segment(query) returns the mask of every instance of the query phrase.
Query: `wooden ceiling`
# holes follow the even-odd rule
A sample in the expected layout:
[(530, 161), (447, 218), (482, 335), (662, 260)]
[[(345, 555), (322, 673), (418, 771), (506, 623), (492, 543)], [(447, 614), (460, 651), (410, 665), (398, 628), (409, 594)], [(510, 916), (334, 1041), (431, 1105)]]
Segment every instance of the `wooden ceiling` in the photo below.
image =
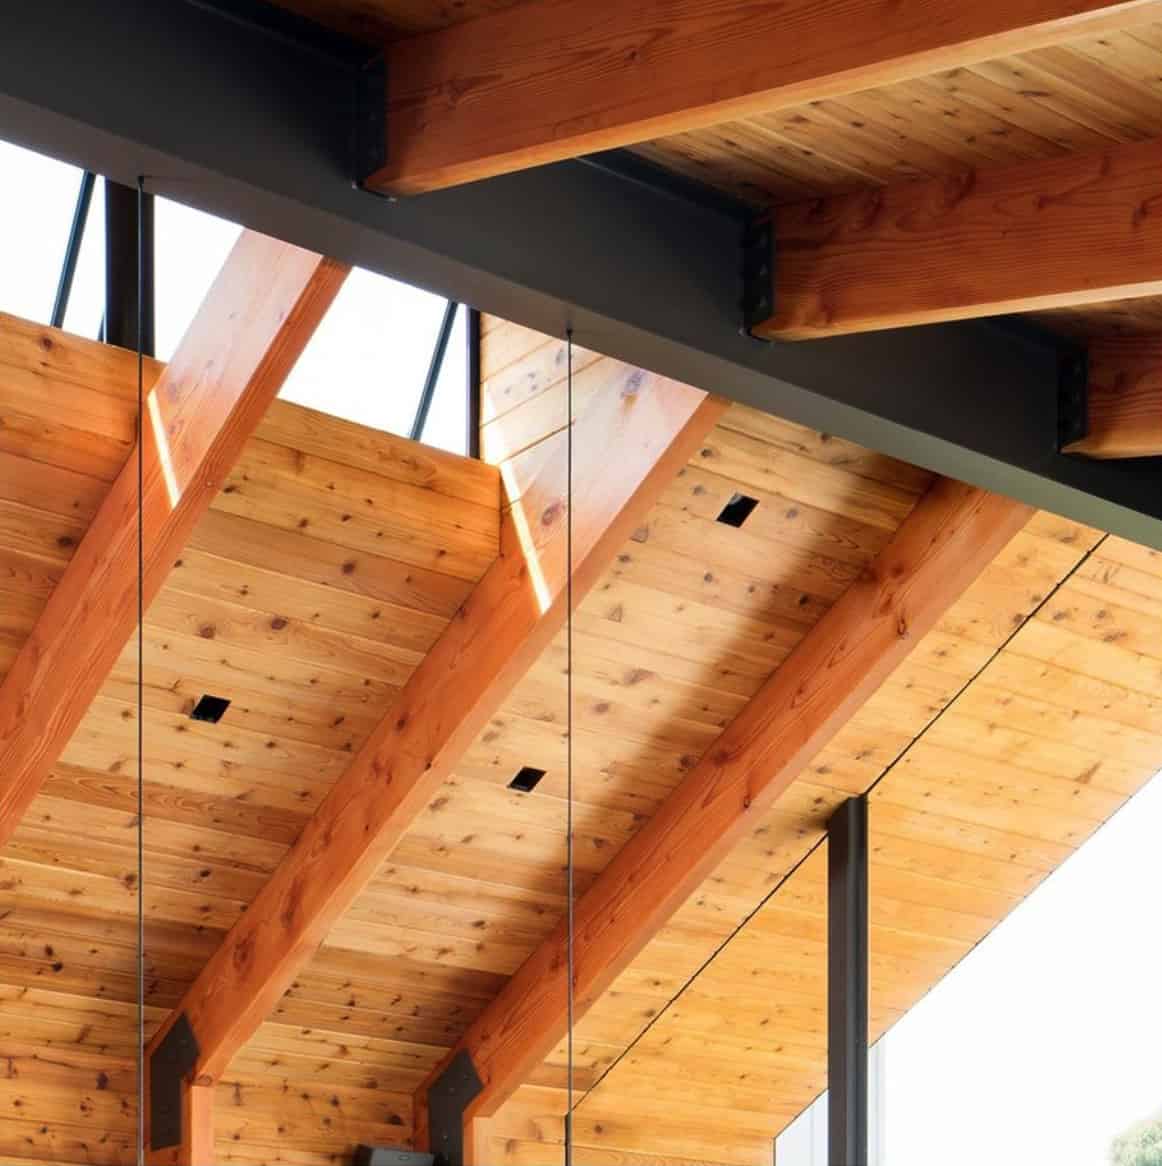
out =
[[(137, 645), (130, 642), (0, 857), (0, 1159), (29, 1164), (120, 1166), (134, 1161), (137, 907), (144, 908), (147, 1038), (171, 1016), (482, 579), (498, 561), (505, 526), (560, 449), (568, 423), (562, 343), (489, 318), (482, 339), (483, 462), (459, 458), (277, 401), (248, 441), (149, 609), (144, 627), (145, 722), (136, 722)], [(578, 1166), (768, 1163), (771, 1138), (825, 1086), (825, 821), (843, 798), (870, 790), (872, 845), (872, 1031), (881, 1034), (1162, 766), (1162, 555), (1054, 516), (1038, 513), (998, 556), (581, 1018), (576, 1034)], [(216, 1083), (216, 1161), (321, 1166), (346, 1161), (355, 1143), (410, 1144), (415, 1091), (559, 924), (566, 903), (567, 639), (559, 633), (529, 668)], [(934, 482), (928, 472), (738, 405), (727, 409), (620, 546), (578, 609), (572, 628), (576, 893), (582, 896), (666, 802), (723, 731), (889, 545)], [(759, 204), (800, 203), (924, 178), (968, 185), (978, 171), (1162, 137), (1162, 24), (1127, 18), (1125, 27), (637, 145), (651, 161)], [(3, 316), (0, 330), (0, 675), (11, 667), (134, 445), (136, 369), (132, 355)], [(483, 1130), (488, 1166), (543, 1166), (560, 1158), (567, 1051), (559, 1045)], [(505, 1), (286, 0), (286, 6), (372, 41), (405, 38), (509, 8)], [(1158, 331), (1162, 300), (1143, 297), (1044, 313), (1050, 325), (1083, 337)], [(637, 371), (578, 350), (576, 408), (637, 389)], [(137, 730), (144, 732), (145, 882), (137, 885)], [(195, 701), (209, 693), (232, 702), (218, 725), (190, 720)], [(741, 529), (716, 520), (736, 493), (758, 502)], [(522, 766), (546, 773), (533, 793), (508, 788)]]
[[(1162, 557), (1063, 520), (1037, 515), (578, 1024), (578, 1161), (766, 1163), (772, 1136), (823, 1087), (823, 827), (831, 808), (850, 794), (873, 789), (873, 1027), (882, 1032), (1162, 764), (1162, 710), (1152, 693), (1161, 677)], [(555, 448), (566, 419), (561, 343), (491, 320), (483, 337), (485, 449), (500, 471), (279, 402), (270, 410), (148, 613), (145, 629), (145, 884), (147, 1032), (176, 1004), (497, 552), (501, 477), (514, 497)], [(565, 642), (557, 636), (220, 1081), (216, 1115), (217, 1161), (315, 1166), (345, 1160), (354, 1143), (407, 1144), (414, 1088), (556, 924), (565, 904)], [(577, 891), (580, 895), (651, 816), (715, 738), (891, 538), (930, 483), (928, 473), (735, 405), (678, 474), (579, 609), (574, 632)], [(0, 1155), (17, 1162), (130, 1163), (135, 1125), (135, 649), (130, 645), (2, 856), (0, 927)], [(4, 658), (17, 651), (132, 442), (135, 382), (131, 355), (7, 318), (0, 325)], [(557, 1048), (493, 1122), (488, 1162), (526, 1164), (555, 1161), (563, 1111), (564, 1048)], [(611, 362), (578, 352), (578, 398), (616, 383), (593, 375)], [(217, 726), (190, 721), (192, 702), (210, 692), (233, 702)], [(715, 520), (736, 491), (759, 502), (742, 529)], [(547, 771), (533, 794), (506, 788), (522, 765)]]
[[(776, 206), (933, 178), (963, 186), (978, 171), (1073, 154), (1093, 154), (1117, 144), (1144, 141), (1162, 136), (1162, 12), (1156, 4), (1129, 5), (1025, 52), (969, 54), (966, 63), (945, 69), (913, 67), (887, 85), (828, 85), (834, 93), (817, 100), (781, 101), (773, 112), (701, 125), (694, 129), (630, 143), (633, 149), (662, 168), (738, 197), (756, 207)], [(552, 71), (533, 12), (538, 0), (468, 0), (453, 4), (395, 0), (282, 0), (285, 6), (374, 43), (403, 43), (402, 62), (428, 49), (406, 45), (410, 38), (516, 8), (512, 22), (495, 28), (519, 39), (529, 27), (529, 84), (536, 84), (537, 70)], [(1055, 329), (1084, 337), (1156, 333), (1162, 320), (1162, 298), (1151, 293), (1054, 311), (1041, 317)], [(652, 25), (624, 33), (626, 39), (662, 45), (683, 32), (659, 11)], [(487, 70), (463, 78), (464, 91), (488, 90)], [(450, 45), (467, 60), (475, 59), (467, 36)], [(443, 113), (451, 115), (473, 103), (453, 95)], [(812, 15), (787, 13), (806, 36)], [(429, 141), (442, 121), (435, 111), (423, 130)], [(488, 21), (480, 22), (476, 34), (487, 39)], [(489, 66), (501, 76), (504, 66)]]

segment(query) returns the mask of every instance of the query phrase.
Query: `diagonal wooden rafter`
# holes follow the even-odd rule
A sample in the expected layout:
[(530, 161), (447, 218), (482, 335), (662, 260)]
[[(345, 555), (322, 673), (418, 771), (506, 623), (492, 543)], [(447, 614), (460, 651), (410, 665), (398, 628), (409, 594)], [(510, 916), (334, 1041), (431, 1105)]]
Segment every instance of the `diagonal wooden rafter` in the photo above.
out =
[[(945, 479), (938, 478), (863, 576), (850, 586), (716, 741), (648, 823), (629, 841), (575, 905), (574, 1017), (581, 1017), (813, 758), (863, 704), (1027, 521), (1032, 512), (1020, 503)], [(490, 1118), (560, 1041), (566, 1033), (568, 969), (566, 920), (561, 921), (472, 1025), (459, 1044), (417, 1092), (417, 1111), (424, 1110), (427, 1088), (456, 1053), (468, 1052), (484, 1087), (465, 1113), (465, 1140), (477, 1134), (475, 1123)]]
[[(156, 595), (199, 518), (204, 513), (343, 282), (347, 269), (323, 257), (253, 232), (242, 233), (173, 358), (148, 393), (142, 430), (144, 596), (146, 604)], [(112, 669), (137, 623), (138, 531), (138, 458), (135, 450), (116, 479), (0, 688), (0, 847), (11, 836)]]
[(766, 338), (798, 339), (1010, 313), (1059, 308), (1162, 293), (1162, 223), (1152, 209), (1162, 195), (1162, 140), (1112, 146), (1097, 153), (1026, 162), (947, 179), (926, 180), (784, 206), (775, 211), (774, 315), (753, 330)]
[(983, 0), (977, 4), (956, 0), (748, 0), (648, 0), (630, 5), (616, 0), (535, 0), (388, 47), (387, 162), (367, 182), (372, 189), (398, 194), (419, 193), (773, 111), (812, 100), (833, 97), (1011, 53), (1029, 51), (1150, 18), (1162, 11), (1154, 0)]
[[(566, 616), (568, 569), (568, 475), (563, 433), (556, 436), (552, 453), (503, 520), (500, 554), (407, 683), (399, 697), (313, 815), (292, 849), (223, 941), (149, 1046), (152, 1058), (182, 1017), (189, 1023), (199, 1048), (186, 1082), (201, 1086), (218, 1078), (238, 1050), (266, 1018), (335, 923), (368, 882), (501, 703), (563, 625)], [(725, 403), (703, 392), (610, 362), (609, 381), (574, 424), (572, 544), (572, 600), (578, 603), (723, 413)], [(178, 1155), (156, 1161), (188, 1162)]]

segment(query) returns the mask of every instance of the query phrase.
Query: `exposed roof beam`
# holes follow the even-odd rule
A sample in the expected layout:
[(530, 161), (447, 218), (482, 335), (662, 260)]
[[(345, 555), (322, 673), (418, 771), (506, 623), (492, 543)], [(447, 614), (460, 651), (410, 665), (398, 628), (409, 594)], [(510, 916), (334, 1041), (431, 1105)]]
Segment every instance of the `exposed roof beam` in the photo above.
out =
[[(556, 450), (505, 519), (499, 556), (409, 680), (397, 700), (306, 825), (299, 839), (220, 945), (149, 1047), (151, 1055), (182, 1014), (190, 1024), (200, 1050), (191, 1077), (214, 1081), (274, 1007), (332, 927), (372, 877), (491, 716), (563, 624), (566, 613), (567, 486), (563, 434), (557, 434)], [(706, 393), (610, 362), (609, 383), (575, 424), (572, 596), (576, 604), (647, 513), (652, 503), (696, 450), (726, 406)]]
[(798, 339), (1084, 304), (1162, 293), (1162, 221), (1151, 209), (1162, 195), (1162, 140), (1112, 146), (1098, 153), (1032, 161), (948, 179), (928, 180), (781, 207), (775, 213), (775, 309), (773, 317), (754, 331), (769, 338)]
[(1162, 336), (1127, 336), (1097, 340), (1090, 346), (1086, 436), (1067, 447), (1067, 452), (1108, 459), (1162, 456)]
[[(144, 421), (143, 514), (145, 603), (156, 596), (198, 519), (203, 514), (342, 283), (347, 269), (320, 256), (248, 231), (235, 246), (175, 354), (147, 396)], [(138, 528), (138, 463), (136, 450), (118, 475), (0, 688), (0, 847), (8, 840), (115, 664), (137, 622)]]
[[(580, 1018), (808, 764), (1023, 526), (1032, 512), (1019, 503), (944, 479), (937, 479), (866, 573), (845, 591), (661, 806), (577, 902), (575, 909), (575, 1017)], [(465, 1048), (484, 1086), (466, 1112), (466, 1122), (492, 1115), (565, 1036), (567, 1019), (567, 930), (563, 919), (471, 1026), (449, 1058)], [(428, 1082), (417, 1092), (417, 1106), (422, 1108)]]
[[(1154, 474), (1139, 465), (1055, 455), (1061, 358), (1075, 345), (1059, 337), (1020, 335), (981, 320), (837, 337), (824, 344), (756, 343), (739, 331), (739, 222), (724, 213), (687, 202), (583, 163), (565, 162), (409, 200), (389, 202), (352, 186), (353, 164), (342, 148), (335, 112), (349, 108), (355, 69), (205, 4), (174, 0), (125, 0), (101, 7), (83, 0), (43, 0), (17, 8), (0, 38), (0, 119), (6, 137), (131, 184), (143, 172), (149, 189), (343, 260), (409, 282), (542, 332), (558, 335), (571, 323), (578, 343), (689, 384), (701, 385), (779, 416), (1162, 549), (1162, 499)], [(70, 28), (66, 54), (60, 51), (60, 28)], [(280, 133), (269, 131), (276, 110)]]
[(853, 92), (1097, 32), (1160, 11), (1150, 4), (1084, 0), (1031, 0), (966, 3), (961, 0), (927, 0), (903, 4), (889, 0), (736, 0), (726, 3), (697, 0), (537, 0), (391, 45), (387, 54), (387, 162), (367, 181), (370, 188), (393, 194), (415, 194), (764, 113), (809, 101)]

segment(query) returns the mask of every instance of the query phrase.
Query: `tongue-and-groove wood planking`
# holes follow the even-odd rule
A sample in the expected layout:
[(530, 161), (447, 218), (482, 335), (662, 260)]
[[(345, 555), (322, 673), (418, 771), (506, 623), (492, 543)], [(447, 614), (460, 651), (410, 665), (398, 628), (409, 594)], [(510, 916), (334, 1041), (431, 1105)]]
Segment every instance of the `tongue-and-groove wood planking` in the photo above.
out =
[[(1083, 564), (1101, 533), (1043, 513), (1036, 517), (776, 807), (580, 1023), (576, 1032), (577, 1088), (582, 1095), (653, 1021), (653, 1027), (576, 1111), (577, 1161), (590, 1166), (667, 1158), (744, 1164), (769, 1162), (771, 1136), (818, 1093), (823, 1067), (825, 868), (821, 852), (784, 880), (820, 838), (829, 812), (841, 798), (869, 787), (917, 735), (922, 739), (877, 789), (871, 804), (875, 866), (873, 1022), (881, 1032), (955, 963), (1162, 764), (1162, 707), (1148, 693), (1162, 676), (1162, 653), (1145, 659), (1136, 672), (1137, 691), (1095, 684), (1086, 673), (1093, 640), (1122, 641), (1132, 622), (1113, 623), (1112, 597), (1088, 612), (1087, 644), (1059, 612), (1091, 576), (1109, 583), (1109, 556), (1131, 557), (1139, 594), (1162, 585), (1162, 556), (1109, 539)], [(672, 553), (654, 582), (684, 589), (673, 605), (720, 590), (732, 562), (775, 571), (792, 561), (789, 543), (742, 543), (751, 526), (801, 509), (795, 486), (819, 508), (807, 514), (817, 537), (850, 506), (849, 519), (870, 517), (865, 498), (878, 463), (859, 450), (735, 408), (705, 447), (747, 425), (786, 448), (825, 450), (849, 477), (846, 495), (827, 492), (825, 476), (799, 462), (790, 474), (776, 447), (751, 461), (781, 493), (764, 496), (749, 525), (736, 532), (695, 518), (712, 510), (708, 473), (691, 464), (608, 580), (662, 547), (678, 516), (695, 532), (682, 548), (692, 561), (685, 576), (671, 568), (682, 559)], [(556, 1161), (564, 1100), (565, 1050), (562, 1045), (493, 1123), (490, 1161), (525, 1166)], [(557, 342), (545, 340), (486, 384), (505, 400), (545, 397), (528, 370), (561, 369)], [(708, 967), (670, 1012), (668, 1002), (771, 890), (771, 900)], [(854, 528), (831, 526), (830, 548), (859, 560)], [(1031, 663), (1026, 654), (1044, 632), (1064, 638), (1055, 655)], [(506, 359), (516, 344), (506, 325), (494, 325), (485, 336)], [(656, 753), (637, 779), (656, 783), (675, 771)], [(705, 689), (718, 695), (741, 681), (727, 666)], [(513, 418), (514, 448), (536, 432), (535, 424)], [(930, 730), (928, 723), (983, 668), (984, 672)], [(1134, 728), (1117, 726), (1119, 701), (1134, 708)], [(639, 636), (628, 651), (649, 651), (659, 640)], [(1117, 661), (1105, 661), (1105, 677), (1119, 686)], [(581, 742), (588, 710), (581, 700), (576, 708)], [(486, 395), (486, 435), (506, 414), (490, 414)], [(541, 401), (540, 418), (564, 418)], [(576, 657), (579, 674), (588, 664), (583, 648)], [(1060, 595), (1044, 602), (1073, 570)], [(1135, 650), (1151, 652), (1145, 632)]]
[[(874, 1022), (889, 1025), (1162, 762), (1162, 711), (1150, 692), (1161, 678), (1162, 559), (1112, 539), (1078, 567), (1098, 533), (1040, 514), (585, 1018), (576, 1033), (580, 1092), (627, 1054), (578, 1109), (579, 1162), (768, 1162), (770, 1138), (820, 1087), (823, 953), (819, 853), (781, 883), (818, 839), (831, 807), (869, 786), (968, 680), (985, 670), (872, 795), (875, 865)], [(146, 916), (148, 1024), (161, 1020), (274, 867), (322, 792), (495, 551), (497, 471), (277, 404), (146, 619)], [(403, 1145), (410, 1135), (412, 1089), (558, 919), (564, 907), (565, 641), (558, 637), (230, 1070), (218, 1093), (218, 1151), (221, 1162), (324, 1166), (362, 1140)], [(891, 535), (930, 480), (923, 471), (735, 406), (678, 477), (579, 611), (573, 634), (578, 893), (641, 825), (718, 732)], [(129, 1163), (134, 1125), (135, 653), (130, 645), (40, 800), (0, 860), (0, 1043), (0, 1156), (18, 1161)], [(128, 355), (5, 320), (0, 351), (0, 456), (19, 458), (3, 476), (4, 644), (15, 646), (129, 444), (133, 394)], [(485, 321), (485, 446), (516, 491), (539, 459), (561, 452), (567, 415), (561, 342)], [(528, 1166), (557, 1160), (565, 1063), (559, 1048), (497, 1120), (494, 1161)], [(576, 402), (632, 373), (577, 349)], [(205, 691), (235, 700), (218, 727), (190, 722), (189, 705)], [(714, 521), (736, 491), (759, 501), (741, 530)], [(666, 1004), (773, 889), (773, 895), (671, 1009)], [(532, 795), (505, 788), (522, 764), (547, 770)], [(1022, 622), (1074, 567), (1076, 573), (1031, 621)]]
[[(177, 1000), (232, 921), (260, 887), (323, 794), (498, 551), (499, 479), (495, 469), (277, 401), (147, 614), (145, 630), (145, 881), (147, 1022), (151, 1028)], [(0, 860), (0, 1053), (13, 1054), (0, 1073), (0, 1157), (119, 1163), (134, 1161), (136, 1026), (136, 643), (131, 643)], [(137, 368), (133, 354), (6, 318), (0, 319), (0, 573), (4, 662), (15, 652), (132, 443)], [(334, 1143), (405, 1142), (410, 1135), (411, 1098), (360, 1079), (284, 1092), (285, 1078), (242, 1072), (230, 1079), (219, 1130), (243, 1160), (264, 1161), (285, 1138), (323, 1162)], [(188, 714), (203, 693), (233, 702), (217, 726), (193, 722)]]

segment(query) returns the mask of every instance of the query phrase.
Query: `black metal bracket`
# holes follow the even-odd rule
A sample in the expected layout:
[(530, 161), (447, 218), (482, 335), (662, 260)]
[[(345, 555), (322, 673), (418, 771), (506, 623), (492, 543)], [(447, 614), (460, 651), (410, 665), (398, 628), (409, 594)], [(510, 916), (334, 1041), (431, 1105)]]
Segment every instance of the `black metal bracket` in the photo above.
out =
[(428, 1110), (429, 1144), (440, 1166), (463, 1166), (463, 1115), (468, 1105), (481, 1091), (483, 1086), (469, 1053), (462, 1048), (428, 1090)]
[(358, 1146), (351, 1166), (433, 1166), (435, 1156), (425, 1152), (402, 1150), (391, 1148)]
[(1080, 348), (1076, 353), (1066, 354), (1062, 358), (1059, 375), (1058, 394), (1058, 450), (1064, 449), (1068, 445), (1085, 437), (1088, 431), (1088, 380), (1089, 368), (1087, 353)]
[(774, 273), (775, 239), (773, 222), (769, 211), (750, 219), (744, 228), (742, 243), (742, 332), (751, 337), (755, 327), (771, 318), (774, 311)]
[(356, 75), (354, 152), (354, 177), (356, 185), (361, 187), (366, 178), (387, 164), (386, 104), (387, 100), (387, 73), (385, 56), (380, 53), (361, 64)]
[(183, 1081), (195, 1067), (200, 1051), (196, 1038), (184, 1011), (179, 1016), (149, 1060), (150, 1110), (150, 1148), (156, 1150), (181, 1145), (183, 1138)]

